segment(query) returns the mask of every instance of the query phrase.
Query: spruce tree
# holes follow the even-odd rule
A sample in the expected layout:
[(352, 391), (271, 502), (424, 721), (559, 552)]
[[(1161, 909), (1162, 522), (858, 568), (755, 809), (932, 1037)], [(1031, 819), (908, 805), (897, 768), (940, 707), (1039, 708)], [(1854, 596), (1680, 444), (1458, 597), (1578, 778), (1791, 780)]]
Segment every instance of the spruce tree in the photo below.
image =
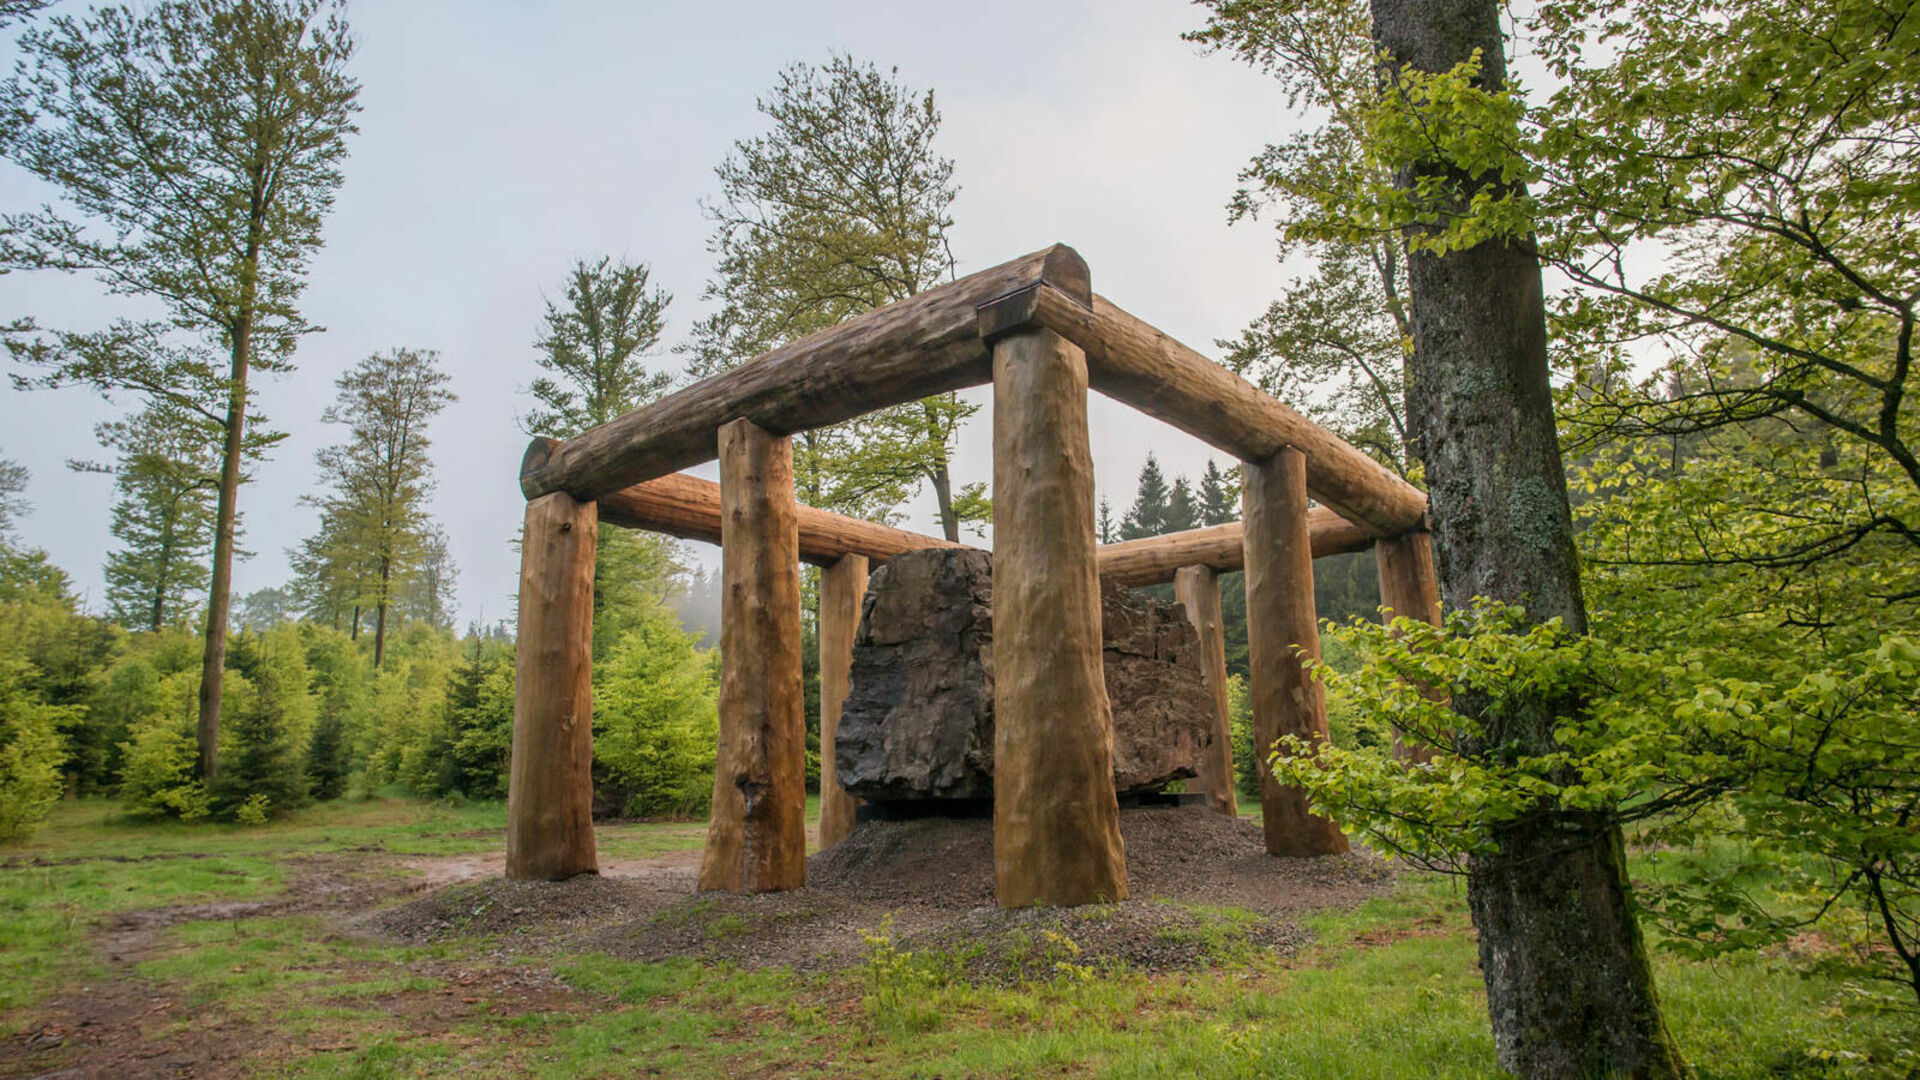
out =
[(1183, 531), (1197, 527), (1200, 521), (1200, 507), (1194, 496), (1190, 483), (1183, 475), (1175, 478), (1169, 494), (1163, 532), (1167, 533)]
[[(220, 466), (216, 443), (195, 416), (159, 401), (126, 420), (101, 424), (96, 430), (100, 443), (118, 451), (119, 459), (115, 467), (116, 497), (109, 530), (120, 545), (106, 558), (107, 605), (115, 620), (131, 628), (157, 631), (186, 617), (194, 595), (205, 590), (215, 522), (214, 502)], [(76, 463), (85, 472), (101, 467)]]
[(1156, 459), (1150, 451), (1138, 477), (1136, 498), (1132, 507), (1122, 520), (1119, 533), (1121, 539), (1128, 540), (1160, 535), (1166, 532), (1169, 509), (1169, 489)]
[(1207, 526), (1224, 524), (1239, 520), (1240, 516), (1238, 485), (1233, 477), (1219, 469), (1215, 462), (1210, 458), (1200, 481), (1198, 492), (1200, 523)]

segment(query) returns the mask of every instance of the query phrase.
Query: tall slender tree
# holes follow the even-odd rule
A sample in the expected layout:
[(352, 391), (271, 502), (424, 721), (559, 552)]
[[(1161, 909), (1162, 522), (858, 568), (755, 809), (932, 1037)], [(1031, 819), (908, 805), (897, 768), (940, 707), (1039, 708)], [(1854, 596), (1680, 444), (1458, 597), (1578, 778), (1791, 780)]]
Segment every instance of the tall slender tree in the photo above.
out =
[[(673, 374), (657, 362), (672, 294), (650, 283), (650, 267), (603, 257), (593, 262), (578, 260), (568, 274), (563, 303), (547, 302), (542, 328), (535, 342), (536, 364), (547, 372), (528, 387), (538, 405), (525, 421), (529, 433), (564, 439), (611, 420), (660, 397), (672, 385)], [(626, 631), (638, 627), (652, 607), (671, 596), (679, 566), (679, 547), (669, 536), (623, 529), (603, 529), (598, 532), (594, 598), (596, 659), (604, 659)]]
[(346, 441), (318, 452), (317, 458), (330, 491), (318, 501), (335, 545), (330, 557), (354, 568), (362, 588), (355, 602), (369, 609), (374, 621), (374, 666), (383, 664), (389, 619), (397, 596), (430, 565), (437, 531), (426, 513), (426, 502), (434, 487), (428, 426), (454, 398), (435, 351), (398, 348), (369, 356), (338, 377), (338, 400), (323, 413), (323, 421), (347, 427)]
[(1224, 524), (1239, 520), (1239, 499), (1237, 478), (1219, 469), (1215, 462), (1210, 457), (1198, 488), (1200, 524), (1207, 526)]
[[(1379, 152), (1398, 165), (1397, 186), (1417, 211), (1406, 218), (1410, 315), (1414, 346), (1405, 403), (1412, 449), (1431, 483), (1431, 515), (1443, 602), (1460, 612), (1482, 597), (1524, 607), (1524, 618), (1584, 634), (1587, 623), (1550, 388), (1542, 273), (1531, 235), (1506, 235), (1474, 217), (1523, 196), (1503, 155), (1425, 138), (1421, 124), (1396, 128), (1387, 123)], [(1468, 890), (1500, 1065), (1521, 1078), (1677, 1077), (1683, 1069), (1664, 1025), (1627, 878), (1621, 829), (1611, 813), (1546, 802), (1492, 829), (1493, 849), (1469, 861)], [(1382, 118), (1421, 118), (1493, 130), (1512, 122), (1498, 0), (1371, 0), (1375, 40), (1387, 63)], [(1459, 694), (1452, 703), (1505, 755), (1545, 755), (1557, 750), (1556, 728), (1584, 708), (1577, 692), (1543, 686), (1521, 705), (1496, 709), (1482, 694)]]
[[(784, 70), (772, 93), (757, 103), (773, 127), (764, 135), (739, 141), (717, 171), (723, 194), (708, 209), (718, 267), (706, 293), (719, 309), (697, 325), (690, 345), (696, 375), (712, 374), (816, 330), (917, 293), (951, 277), (954, 263), (947, 239), (954, 196), (953, 163), (932, 147), (942, 119), (931, 92), (917, 92), (873, 65), (840, 54), (821, 67), (798, 63)], [(804, 502), (879, 520), (890, 517), (918, 483), (931, 485), (946, 538), (958, 540), (962, 518), (950, 471), (951, 447), (958, 425), (976, 409), (953, 394), (943, 394), (835, 428), (804, 433), (795, 439), (796, 482)]]
[(80, 17), (56, 16), (21, 35), (19, 71), (7, 86), (0, 152), (58, 191), (67, 205), (5, 215), (0, 257), (9, 266), (90, 273), (111, 292), (158, 299), (170, 313), (166, 321), (117, 323), (102, 332), (19, 332), (8, 341), (17, 356), (46, 367), (46, 384), (82, 383), (108, 391), (131, 391), (206, 415), (221, 431), (221, 458), (198, 716), (199, 769), (209, 779), (215, 772), (229, 621), (229, 598), (252, 373), (286, 369), (298, 337), (314, 330), (296, 306), (338, 186), (360, 88), (345, 70), (354, 49), (339, 0), (170, 0), (146, 8), (104, 7)]
[[(115, 473), (117, 493), (110, 530), (121, 546), (108, 556), (105, 571), (108, 604), (115, 618), (126, 625), (155, 631), (182, 617), (195, 594), (204, 592), (208, 575), (206, 560), (213, 538), (219, 470), (218, 439), (209, 437), (205, 420), (158, 401), (126, 420), (109, 422), (96, 428), (100, 443), (119, 452)], [(73, 465), (91, 472), (101, 467), (77, 462)]]

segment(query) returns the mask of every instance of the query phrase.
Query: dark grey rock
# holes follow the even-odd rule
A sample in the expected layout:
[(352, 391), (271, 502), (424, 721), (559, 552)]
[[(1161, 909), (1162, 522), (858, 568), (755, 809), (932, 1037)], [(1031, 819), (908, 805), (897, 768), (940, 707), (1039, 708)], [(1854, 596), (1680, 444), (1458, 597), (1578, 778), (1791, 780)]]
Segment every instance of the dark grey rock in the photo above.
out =
[[(849, 692), (832, 755), (840, 780), (854, 796), (875, 801), (980, 800), (992, 797), (993, 713), (991, 555), (980, 551), (943, 549), (906, 553), (883, 564), (871, 577), (853, 653)], [(1114, 784), (1121, 796), (1159, 790), (1174, 780), (1195, 776), (1211, 731), (1211, 699), (1205, 689), (1195, 633), (1180, 607), (1114, 587), (1102, 593), (1105, 678), (1115, 720)]]

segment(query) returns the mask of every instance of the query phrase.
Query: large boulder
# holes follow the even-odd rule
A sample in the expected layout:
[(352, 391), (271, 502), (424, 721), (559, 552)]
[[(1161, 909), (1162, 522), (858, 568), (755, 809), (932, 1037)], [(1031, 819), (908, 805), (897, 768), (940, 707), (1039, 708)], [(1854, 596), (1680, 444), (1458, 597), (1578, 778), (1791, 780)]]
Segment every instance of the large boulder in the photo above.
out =
[[(840, 782), (856, 797), (882, 802), (991, 799), (993, 788), (992, 556), (975, 550), (935, 549), (897, 555), (872, 574), (853, 651), (849, 689), (832, 755)], [(1197, 653), (1197, 636), (1181, 608), (1115, 587), (1102, 590), (1105, 678), (1115, 723), (1114, 784), (1120, 796), (1156, 791), (1177, 779), (1195, 776), (1212, 729), (1212, 707)]]

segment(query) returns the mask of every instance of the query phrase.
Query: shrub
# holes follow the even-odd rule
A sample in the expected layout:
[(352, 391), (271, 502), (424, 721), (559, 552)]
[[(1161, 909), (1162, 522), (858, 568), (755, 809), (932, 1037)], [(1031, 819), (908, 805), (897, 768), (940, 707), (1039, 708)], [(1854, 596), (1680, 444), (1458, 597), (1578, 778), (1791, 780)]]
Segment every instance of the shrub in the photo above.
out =
[(21, 658), (0, 658), (0, 842), (21, 838), (46, 815), (61, 794), (60, 766), (65, 757), (65, 745), (58, 728), (76, 709), (39, 703), (25, 686), (31, 666)]
[(711, 797), (718, 730), (716, 654), (701, 651), (671, 613), (657, 608), (635, 622), (609, 650), (607, 661), (596, 670), (595, 703), (595, 753), (599, 786), (624, 812), (641, 815), (686, 814), (704, 809)]

